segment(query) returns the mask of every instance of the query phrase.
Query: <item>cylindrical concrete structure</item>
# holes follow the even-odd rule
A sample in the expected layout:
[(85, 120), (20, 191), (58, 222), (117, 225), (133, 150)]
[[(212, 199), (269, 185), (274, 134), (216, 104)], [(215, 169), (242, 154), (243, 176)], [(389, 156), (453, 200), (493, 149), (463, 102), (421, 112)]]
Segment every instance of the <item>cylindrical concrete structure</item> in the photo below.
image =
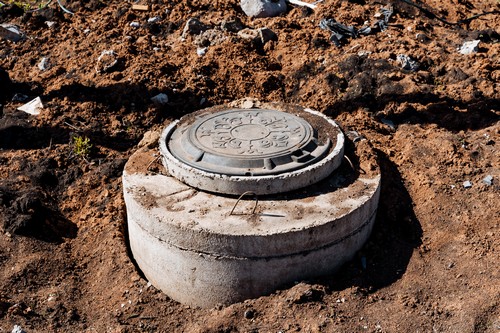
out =
[[(220, 304), (225, 305), (268, 294), (288, 283), (334, 272), (360, 249), (370, 234), (376, 213), (380, 190), (380, 175), (375, 156), (366, 141), (359, 143), (349, 154), (360, 160), (354, 163), (365, 169), (362, 173), (347, 167), (331, 172), (339, 165), (343, 150), (343, 135), (340, 140), (337, 131), (322, 129), (335, 137), (323, 158), (334, 156), (331, 170), (317, 182), (295, 191), (262, 196), (256, 198), (252, 195), (241, 197), (216, 194), (198, 189), (182, 182), (170, 174), (150, 174), (147, 169), (153, 155), (159, 152), (144, 147), (135, 152), (126, 164), (123, 176), (124, 196), (126, 205), (130, 246), (135, 260), (151, 283), (179, 302), (193, 306), (210, 307)], [(269, 132), (260, 125), (268, 122), (259, 120), (259, 126), (238, 123), (235, 127), (251, 138), (259, 140)], [(304, 156), (294, 152), (296, 145), (302, 152), (308, 149), (313, 152), (329, 139), (320, 132), (314, 144), (306, 143), (301, 136), (292, 147), (292, 156)], [(271, 177), (267, 173), (268, 163), (243, 161), (244, 168), (256, 165), (255, 170), (262, 168), (263, 177)], [(308, 157), (311, 162), (306, 168), (322, 163), (320, 158)], [(286, 118), (293, 128), (299, 126), (294, 118)], [(211, 119), (203, 112), (199, 124)], [(230, 167), (239, 166), (239, 161), (229, 161)], [(292, 158), (290, 167), (295, 168), (296, 159)], [(198, 148), (187, 148), (189, 155)], [(305, 129), (303, 137), (310, 135)], [(167, 172), (170, 166), (166, 159)], [(228, 184), (238, 183), (233, 179)], [(274, 117), (273, 113), (264, 115)], [(314, 177), (314, 171), (308, 175)]]

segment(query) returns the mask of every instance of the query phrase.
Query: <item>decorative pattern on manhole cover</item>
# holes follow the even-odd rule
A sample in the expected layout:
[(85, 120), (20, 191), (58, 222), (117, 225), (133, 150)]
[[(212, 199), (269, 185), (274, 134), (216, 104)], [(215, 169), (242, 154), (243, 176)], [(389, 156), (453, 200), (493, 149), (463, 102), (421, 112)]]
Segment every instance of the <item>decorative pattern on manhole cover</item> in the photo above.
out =
[(167, 143), (172, 154), (181, 161), (193, 167), (206, 171), (220, 174), (249, 176), (256, 175), (277, 174), (294, 170), (301, 168), (323, 157), (328, 151), (331, 145), (330, 139), (321, 145), (318, 141), (316, 132), (307, 121), (291, 114), (274, 110), (258, 109), (234, 109), (226, 111), (205, 115), (191, 124), (179, 123), (177, 128), (171, 136)]
[(190, 137), (193, 144), (208, 152), (238, 158), (271, 157), (289, 153), (290, 149), (312, 139), (312, 128), (308, 123), (300, 118), (286, 113), (267, 110), (254, 110), (244, 111), (234, 110), (214, 115), (203, 120), (191, 127), (190, 132)]

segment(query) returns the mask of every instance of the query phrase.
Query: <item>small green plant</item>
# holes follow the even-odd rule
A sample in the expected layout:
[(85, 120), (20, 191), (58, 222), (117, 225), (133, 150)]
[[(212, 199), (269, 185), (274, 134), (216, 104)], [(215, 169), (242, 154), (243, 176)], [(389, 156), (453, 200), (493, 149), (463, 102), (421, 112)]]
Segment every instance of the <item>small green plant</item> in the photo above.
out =
[(88, 137), (77, 136), (73, 136), (73, 151), (76, 156), (79, 156), (84, 158), (85, 159), (90, 153), (92, 146)]

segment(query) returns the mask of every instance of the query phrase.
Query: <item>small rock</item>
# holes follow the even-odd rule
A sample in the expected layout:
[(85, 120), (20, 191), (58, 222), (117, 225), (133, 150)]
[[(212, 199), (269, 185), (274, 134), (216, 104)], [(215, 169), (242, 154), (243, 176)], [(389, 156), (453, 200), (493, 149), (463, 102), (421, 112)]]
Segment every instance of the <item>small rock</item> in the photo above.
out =
[(188, 34), (189, 35), (198, 35), (205, 31), (209, 29), (209, 27), (204, 24), (196, 18), (190, 18), (186, 23), (181, 36), (182, 38), (186, 38)]
[(244, 318), (247, 319), (252, 319), (254, 317), (255, 313), (253, 309), (249, 309), (244, 312)]
[(233, 32), (231, 33), (236, 33), (244, 28), (244, 26), (240, 19), (238, 18), (236, 18), (232, 20), (223, 20), (221, 24), (221, 29), (224, 31)]
[(22, 326), (17, 325), (16, 324), (11, 332), (12, 333), (26, 333), (26, 331), (25, 331), (20, 327)]
[(40, 97), (36, 97), (36, 98), (18, 108), (17, 109), (17, 110), (25, 112), (29, 114), (36, 115), (40, 114), (40, 110), (43, 108), (43, 105)]
[(474, 40), (472, 41), (464, 42), (464, 44), (458, 49), (460, 53), (464, 55), (468, 55), (473, 53), (477, 53), (479, 50), (479, 46), (480, 40)]
[(401, 54), (397, 56), (397, 59), (401, 65), (401, 66), (403, 69), (413, 71), (417, 71), (419, 67), (419, 63), (408, 56), (403, 54)]
[(44, 71), (48, 69), (50, 66), (49, 62), (49, 58), (45, 57), (44, 56), (38, 64), (38, 67), (40, 71)]
[(161, 93), (151, 98), (151, 101), (156, 104), (159, 105), (163, 105), (168, 103), (168, 99), (169, 100), (167, 95), (163, 93)]
[(20, 93), (16, 93), (12, 98), (12, 102), (25, 102), (28, 98), (28, 96)]
[(24, 39), (25, 35), (20, 29), (18, 26), (11, 24), (0, 24), (0, 38), (6, 39), (15, 42), (17, 42), (23, 39)]
[(482, 179), (483, 183), (489, 186), (491, 186), (493, 183), (493, 176), (489, 175), (487, 175), (483, 180)]
[(257, 18), (272, 17), (277, 16), (283, 13), (287, 10), (287, 6), (285, 0), (241, 0), (240, 5), (242, 9), (247, 16)]
[(197, 48), (197, 52), (198, 56), (202, 57), (203, 56), (205, 55), (208, 49), (208, 47), (199, 47), (201, 48)]
[(132, 23), (131, 21), (130, 26), (134, 28), (138, 28), (140, 27), (140, 23), (135, 21), (133, 22)]
[(161, 19), (160, 17), (156, 16), (154, 17), (152, 17), (147, 20), (148, 23), (155, 23), (160, 21)]
[(52, 21), (45, 21), (45, 25), (46, 24), (48, 28), (52, 28), (56, 26), (56, 22)]
[(271, 29), (265, 27), (263, 28), (258, 29), (260, 40), (261, 41), (263, 45), (270, 41), (278, 41), (278, 37), (277, 36)]
[(107, 72), (113, 68), (118, 62), (117, 55), (114, 50), (104, 50), (98, 58), (97, 61), (96, 69), (97, 73)]
[(417, 33), (416, 36), (416, 38), (419, 42), (424, 43), (429, 42), (430, 40), (430, 38), (426, 35), (422, 33)]
[(396, 129), (396, 127), (393, 121), (383, 118), (381, 119), (380, 119), (382, 123), (390, 127), (392, 131)]
[(472, 187), (472, 183), (471, 182), (467, 180), (468, 181), (464, 181), (463, 183), (463, 187), (466, 188), (470, 188)]

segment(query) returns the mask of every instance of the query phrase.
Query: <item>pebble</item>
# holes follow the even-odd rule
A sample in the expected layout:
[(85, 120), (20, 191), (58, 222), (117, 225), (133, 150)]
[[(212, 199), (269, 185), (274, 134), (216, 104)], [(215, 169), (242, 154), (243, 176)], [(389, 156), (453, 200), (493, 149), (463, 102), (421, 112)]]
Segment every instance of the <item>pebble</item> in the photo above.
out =
[(197, 48), (197, 52), (198, 56), (202, 57), (203, 56), (205, 55), (208, 49), (208, 47), (199, 47), (201, 48)]
[(204, 31), (208, 30), (209, 27), (204, 24), (196, 18), (190, 18), (186, 23), (181, 36), (182, 38), (186, 38), (188, 34), (191, 35), (198, 35), (202, 33)]
[(247, 319), (251, 319), (253, 318), (255, 314), (254, 310), (250, 309), (248, 311), (247, 309), (244, 313), (244, 317)]
[(399, 54), (397, 57), (397, 59), (401, 65), (402, 69), (413, 71), (417, 71), (419, 67), (420, 66), (418, 62), (414, 60), (410, 57), (407, 55), (403, 54)]
[(287, 10), (287, 6), (285, 0), (241, 0), (240, 5), (243, 11), (247, 16), (257, 18), (272, 17), (277, 16), (283, 13)]
[(458, 49), (460, 53), (464, 55), (468, 55), (473, 53), (477, 53), (479, 50), (479, 46), (480, 40), (474, 40), (472, 41), (464, 42), (464, 44)]
[(147, 22), (150, 23), (155, 23), (160, 21), (161, 19), (160, 17), (157, 16), (149, 18)]
[(22, 327), (18, 325), (14, 325), (14, 327), (12, 331), (10, 332), (13, 333), (26, 333), (26, 331), (25, 331), (21, 328)]
[(169, 99), (167, 95), (163, 93), (161, 93), (151, 98), (151, 101), (156, 104), (161, 105), (167, 104)]
[(21, 40), (25, 37), (25, 35), (20, 29), (18, 26), (11, 24), (0, 24), (0, 38), (1, 38), (13, 41), (13, 42), (17, 42)]
[(463, 187), (466, 188), (470, 188), (472, 187), (472, 183), (471, 182), (467, 180), (468, 181), (464, 181), (463, 183)]
[(487, 175), (483, 180), (482, 179), (483, 183), (489, 186), (491, 186), (493, 183), (493, 176), (489, 175)]
[(49, 28), (54, 28), (52, 27), (56, 26), (56, 22), (52, 21), (45, 21), (45, 23), (48, 27)]
[(40, 71), (44, 71), (48, 69), (50, 67), (49, 62), (49, 58), (45, 57), (44, 56), (38, 64), (38, 67)]
[(136, 28), (140, 27), (140, 23), (138, 22), (134, 22), (136, 21), (132, 22), (131, 21), (130, 26)]

